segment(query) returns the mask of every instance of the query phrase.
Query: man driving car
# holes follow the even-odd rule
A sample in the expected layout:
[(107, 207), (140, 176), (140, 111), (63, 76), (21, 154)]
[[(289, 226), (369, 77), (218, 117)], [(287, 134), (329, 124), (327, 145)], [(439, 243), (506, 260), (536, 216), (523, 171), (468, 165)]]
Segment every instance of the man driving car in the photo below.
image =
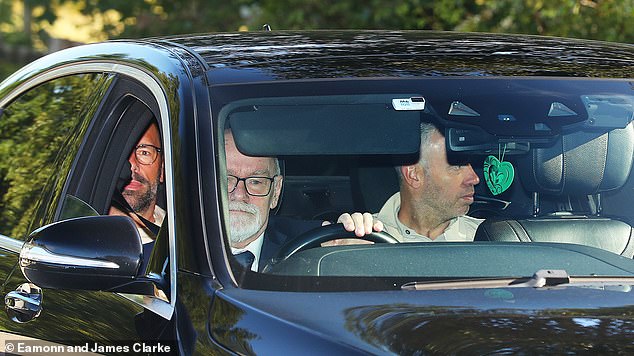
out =
[[(247, 156), (238, 151), (231, 130), (226, 130), (224, 134), (227, 165), (229, 201), (230, 227), (230, 242), (233, 255), (246, 256), (246, 264), (250, 265), (253, 271), (261, 271), (266, 264), (277, 254), (280, 246), (290, 239), (304, 232), (329, 222), (305, 221), (282, 217), (270, 216), (270, 210), (275, 208), (279, 202), (283, 182), (278, 161), (272, 157), (259, 157)], [(383, 224), (368, 213), (345, 213), (338, 218), (337, 223), (342, 223), (347, 231), (355, 231), (356, 236), (360, 237), (373, 231), (379, 231), (383, 230)]]

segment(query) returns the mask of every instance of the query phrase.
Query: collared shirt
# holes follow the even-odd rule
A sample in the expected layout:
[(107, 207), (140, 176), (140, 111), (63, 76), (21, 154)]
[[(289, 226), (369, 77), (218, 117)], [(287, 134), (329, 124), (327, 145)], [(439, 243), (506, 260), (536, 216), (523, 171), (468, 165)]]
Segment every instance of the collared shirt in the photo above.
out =
[[(163, 222), (166, 215), (166, 211), (157, 205), (154, 209), (153, 218), (154, 218), (154, 222), (157, 226), (161, 226)], [(137, 225), (137, 228), (141, 237), (143, 243), (149, 243), (154, 241), (155, 236), (152, 238), (151, 231), (145, 227), (141, 227)]]
[(383, 222), (385, 231), (393, 236), (401, 242), (416, 242), (461, 241), (473, 241), (478, 225), (484, 220), (475, 218), (465, 215), (457, 217), (451, 220), (448, 226), (442, 234), (433, 240), (426, 236), (418, 234), (415, 230), (408, 227), (401, 222), (398, 218), (398, 213), (401, 205), (400, 192), (397, 192), (388, 199), (378, 214), (374, 214), (376, 218)]
[(251, 267), (252, 271), (256, 272), (258, 271), (260, 255), (264, 239), (264, 231), (259, 237), (250, 243), (244, 248), (238, 249), (231, 247), (232, 254), (235, 255), (246, 251), (250, 251), (255, 257), (255, 258)]

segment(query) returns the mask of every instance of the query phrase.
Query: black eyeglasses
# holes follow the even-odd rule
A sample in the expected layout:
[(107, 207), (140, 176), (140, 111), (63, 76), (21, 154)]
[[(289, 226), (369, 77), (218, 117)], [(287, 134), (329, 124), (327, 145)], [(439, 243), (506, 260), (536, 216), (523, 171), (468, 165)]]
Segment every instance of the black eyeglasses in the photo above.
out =
[(235, 190), (237, 186), (240, 181), (244, 181), (245, 187), (248, 194), (252, 196), (266, 196), (270, 193), (273, 181), (278, 175), (271, 177), (263, 177), (257, 176), (242, 178), (237, 177), (232, 175), (227, 175), (228, 183), (228, 190), (230, 194)]
[(135, 156), (138, 163), (144, 165), (150, 165), (154, 163), (162, 151), (162, 149), (153, 145), (147, 144), (141, 144), (135, 147)]

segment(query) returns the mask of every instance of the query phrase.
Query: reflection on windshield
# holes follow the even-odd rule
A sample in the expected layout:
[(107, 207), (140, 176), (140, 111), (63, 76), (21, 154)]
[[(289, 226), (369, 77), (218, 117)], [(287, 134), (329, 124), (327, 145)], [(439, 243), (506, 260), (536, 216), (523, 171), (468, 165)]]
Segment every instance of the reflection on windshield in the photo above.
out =
[[(231, 134), (242, 162), (234, 161), (235, 155), (227, 148), (226, 173), (241, 178), (259, 175), (245, 169), (239, 176), (240, 164), (255, 158), (279, 162), (283, 179), (276, 181), (280, 195), (259, 209), (260, 225), (239, 247), (233, 246), (232, 253), (250, 252), (258, 263), (254, 272), (265, 272), (281, 276), (342, 277), (417, 277), (407, 281), (457, 277), (529, 278), (539, 269), (564, 269), (571, 275), (634, 276), (634, 243), (630, 238), (634, 221), (631, 203), (634, 199), (634, 179), (630, 179), (634, 157), (634, 98), (627, 80), (544, 78), (455, 78), (324, 82), (318, 84), (294, 82), (292, 86), (273, 83), (259, 85), (251, 91), (242, 85), (218, 87), (227, 101), (217, 114)], [(325, 220), (335, 224), (342, 215), (368, 212), (401, 244), (360, 245), (370, 239), (318, 230)], [(236, 202), (256, 204), (240, 183), (228, 195), (227, 227), (238, 225)], [(240, 219), (248, 219), (247, 207), (242, 205)], [(257, 94), (263, 90), (273, 94), (261, 99)], [(250, 237), (261, 249), (252, 247)], [(294, 251), (287, 246), (303, 246)]]

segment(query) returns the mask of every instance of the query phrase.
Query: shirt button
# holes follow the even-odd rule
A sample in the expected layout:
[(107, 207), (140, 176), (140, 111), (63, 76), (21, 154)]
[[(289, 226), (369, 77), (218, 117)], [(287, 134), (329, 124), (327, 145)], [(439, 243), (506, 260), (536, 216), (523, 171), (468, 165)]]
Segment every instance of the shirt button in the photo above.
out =
[(409, 236), (410, 232), (410, 231), (406, 229), (405, 231), (407, 235), (408, 234)]

